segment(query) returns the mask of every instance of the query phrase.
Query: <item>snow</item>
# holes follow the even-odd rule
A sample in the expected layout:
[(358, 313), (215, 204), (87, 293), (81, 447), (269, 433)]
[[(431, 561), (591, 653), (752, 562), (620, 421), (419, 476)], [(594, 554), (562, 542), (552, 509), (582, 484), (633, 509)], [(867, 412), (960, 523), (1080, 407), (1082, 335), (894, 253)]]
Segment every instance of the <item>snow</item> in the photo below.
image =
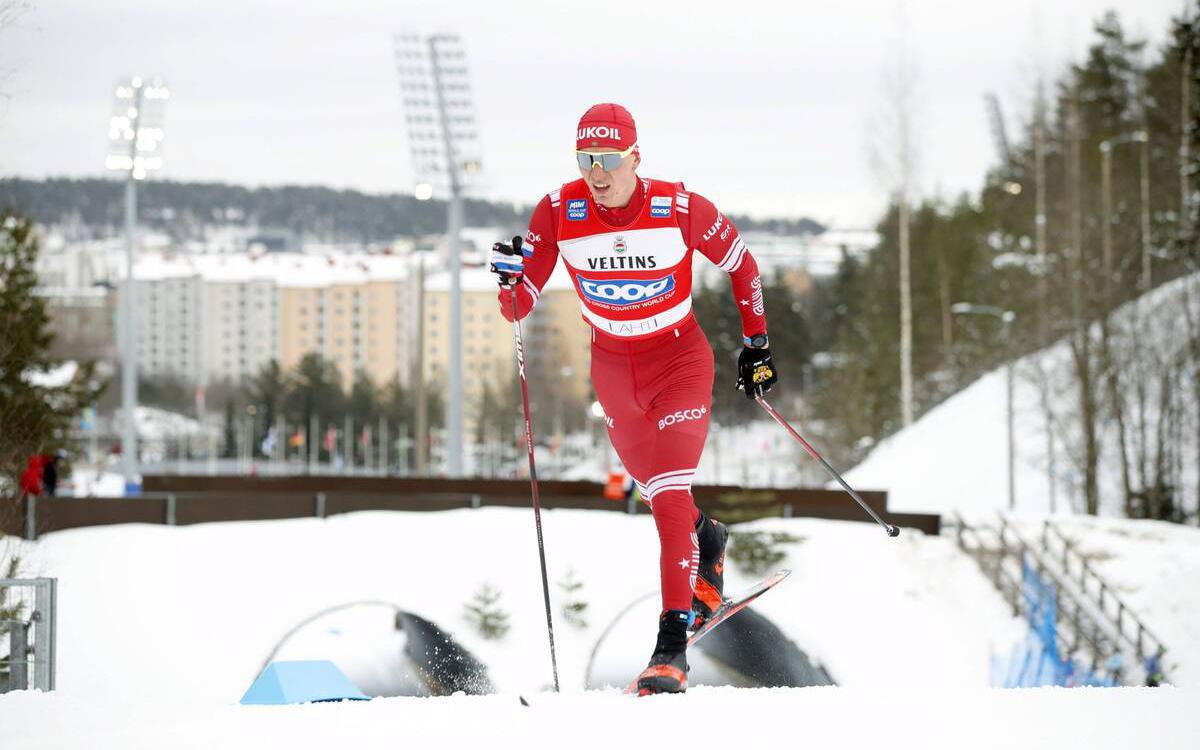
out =
[(185, 701), (167, 695), (154, 702), (130, 703), (108, 696), (86, 697), (66, 690), (56, 694), (20, 693), (0, 696), (0, 722), (5, 728), (5, 750), (50, 750), (85, 747), (91, 750), (227, 749), (396, 747), (629, 748), (657, 745), (665, 735), (689, 742), (702, 735), (704, 747), (815, 747), (848, 748), (1009, 750), (1014, 747), (1154, 748), (1161, 750), (1192, 748), (1200, 723), (1193, 709), (1200, 692), (1168, 689), (1046, 689), (1019, 691), (936, 688), (897, 690), (826, 688), (742, 690), (727, 688), (697, 688), (684, 695), (632, 699), (615, 691), (530, 695), (528, 709), (512, 694), (473, 697), (405, 698), (295, 706), (241, 706), (219, 701)]
[[(1167, 674), (1176, 685), (1200, 686), (1200, 587), (1194, 583), (1200, 579), (1200, 530), (1169, 523), (1080, 516), (1054, 517), (1054, 523), (1075, 545), (1078, 552), (1087, 558), (1092, 569), (1111, 584), (1115, 593), (1169, 649), (1166, 661)], [(1032, 519), (1017, 519), (1016, 526), (1027, 539), (1041, 533), (1041, 524)], [(1126, 632), (1132, 634), (1135, 629), (1126, 621)]]
[[(562, 695), (546, 695), (551, 676), (532, 512), (520, 509), (485, 508), (426, 513), (367, 512), (315, 519), (178, 526), (123, 525), (59, 531), (23, 548), (30, 574), (59, 577), (58, 693), (0, 695), (0, 726), (5, 726), (5, 748), (254, 747), (295, 743), (305, 747), (434, 738), (447, 748), (480, 741), (503, 747), (528, 745), (530, 732), (592, 748), (651, 737), (674, 720), (691, 727), (700, 715), (715, 716), (705, 737), (777, 742), (788, 735), (854, 747), (884, 741), (895, 747), (1006, 747), (1021, 740), (1037, 746), (1095, 738), (1094, 747), (1123, 747), (1135, 741), (1176, 748), (1197, 729), (1195, 716), (1181, 707), (1197, 698), (1196, 690), (1045, 690), (1010, 692), (986, 690), (991, 655), (1006, 648), (1013, 621), (1006, 607), (970, 559), (958, 552), (952, 539), (909, 532), (891, 540), (872, 524), (808, 519), (769, 519), (738, 526), (734, 530), (782, 531), (801, 539), (785, 548), (793, 575), (754, 606), (830, 673), (840, 688), (771, 689), (694, 688), (687, 695), (635, 701), (614, 691), (583, 691), (590, 650), (619, 611), (649, 592), (649, 615), (634, 608), (620, 626), (624, 642), (605, 672), (632, 676), (642, 665), (653, 643), (658, 564), (657, 537), (650, 517), (576, 510), (546, 510), (543, 519)], [(234, 705), (276, 645), (297, 624), (323, 609), (359, 600), (389, 603), (433, 621), (486, 665), (498, 696), (376, 699), (359, 708), (348, 704), (269, 708)], [(513, 629), (500, 641), (483, 640), (464, 620), (463, 606), (486, 581), (498, 587)], [(348, 660), (369, 676), (370, 662), (317, 629), (288, 640), (280, 656)], [(380, 623), (357, 619), (334, 623), (351, 637), (376, 643), (378, 660), (393, 659), (398, 642)], [(560, 583), (569, 569), (583, 585), (582, 596), (589, 604), (586, 627), (573, 627), (562, 618)], [(758, 579), (729, 561), (726, 590), (737, 591)], [(516, 694), (528, 696), (534, 708), (520, 707)]]
[[(1006, 367), (988, 373), (930, 411), (907, 428), (880, 442), (860, 464), (843, 475), (852, 486), (889, 492), (889, 510), (904, 512), (987, 512), (1008, 507)], [(1076, 392), (1071, 386), (1070, 352), (1064, 340), (1043, 350), (1018, 359), (1014, 364), (1015, 510), (1034, 514), (1080, 509), (1081, 477), (1067, 457), (1078, 450)], [(1200, 274), (1171, 282), (1120, 308), (1113, 314), (1113, 330), (1143, 345), (1148, 367), (1161, 360), (1163, 351), (1186, 343), (1176, 334), (1185, 304), (1193, 308), (1193, 317), (1200, 313)], [(1121, 480), (1114, 425), (1108, 418), (1101, 424), (1099, 471), (1101, 511), (1114, 514), (1120, 512)], [(1057, 424), (1054, 431), (1055, 464), (1050, 463), (1042, 398), (1044, 387), (1049, 394)], [(1180, 497), (1196, 498), (1197, 468), (1187, 459), (1182, 478)], [(1180, 450), (1188, 458), (1196, 455), (1192, 436), (1185, 434)], [(1146, 336), (1131, 336), (1133, 325), (1145, 326)], [(1156, 393), (1151, 382), (1149, 403), (1156, 404)], [(1148, 417), (1152, 426), (1158, 418), (1151, 406)]]
[(78, 369), (77, 363), (73, 361), (66, 361), (46, 371), (29, 370), (23, 373), (23, 379), (33, 387), (48, 389), (61, 388), (67, 386), (74, 378)]
[[(58, 685), (64, 689), (137, 697), (163, 690), (200, 699), (236, 699), (280, 639), (299, 622), (325, 608), (362, 600), (386, 601), (436, 623), (489, 666), (490, 677), (500, 690), (538, 690), (549, 681), (550, 669), (532, 512), (515, 509), (484, 508), (428, 513), (371, 512), (310, 519), (168, 527), (131, 525), (75, 529), (48, 535), (26, 554), (32, 572), (60, 578), (59, 600), (70, 605), (60, 623)], [(805, 540), (788, 548), (794, 575), (755, 607), (828, 668), (839, 684), (872, 688), (918, 684), (987, 685), (991, 639), (1010, 619), (1004, 605), (969, 559), (956, 552), (952, 540), (907, 533), (892, 541), (872, 525), (811, 519), (777, 519), (745, 525), (747, 529), (785, 531)], [(634, 599), (658, 588), (657, 536), (650, 517), (588, 511), (554, 510), (542, 514), (553, 599), (559, 599), (558, 583), (572, 569), (589, 604), (588, 628), (573, 628), (560, 618), (555, 632), (562, 684), (582, 687), (590, 651), (611, 618)], [(506, 640), (484, 641), (463, 620), (463, 606), (485, 582), (500, 588), (513, 628)], [(638, 625), (642, 634), (627, 673), (636, 673), (654, 640), (654, 612)], [(734, 592), (758, 580), (730, 565), (726, 587)], [(136, 626), (127, 618), (110, 616), (113, 611), (136, 613)], [(212, 638), (227, 628), (236, 628), (237, 638)], [(879, 628), (879, 614), (886, 612), (889, 628)], [(112, 668), (111, 654), (120, 654), (120, 669)]]

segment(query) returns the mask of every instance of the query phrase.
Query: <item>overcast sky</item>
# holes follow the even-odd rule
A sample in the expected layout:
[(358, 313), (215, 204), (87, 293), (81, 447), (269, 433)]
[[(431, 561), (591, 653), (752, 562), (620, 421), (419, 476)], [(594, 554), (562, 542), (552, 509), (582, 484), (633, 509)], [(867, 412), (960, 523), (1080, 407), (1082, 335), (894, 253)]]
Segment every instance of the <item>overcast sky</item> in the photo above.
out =
[(24, 0), (32, 8), (0, 35), (0, 153), (0, 176), (93, 176), (102, 174), (112, 87), (122, 75), (162, 76), (172, 89), (167, 116), (167, 178), (260, 185), (313, 184), (389, 193), (412, 190), (391, 34), (403, 29), (459, 31), (467, 44), (491, 197), (532, 204), (545, 192), (578, 176), (571, 152), (576, 121), (590, 103), (613, 100), (627, 105), (637, 121), (645, 176), (682, 181), (730, 212), (811, 218), (845, 227), (871, 225), (885, 202), (890, 180), (870, 159), (872, 147), (886, 147), (886, 73), (896, 59), (901, 26), (915, 73), (913, 105), (921, 193), (973, 190), (995, 158), (983, 97), (990, 90), (1000, 97), (1011, 130), (1027, 111), (1038, 69), (1053, 79), (1091, 43), (1093, 21), (1110, 7), (1119, 11), (1127, 30), (1162, 45), (1170, 16), (1181, 13), (1184, 0), (908, 0), (902, 25), (897, 0), (758, 2), (574, 2), (570, 0), (440, 2), (292, 0)]

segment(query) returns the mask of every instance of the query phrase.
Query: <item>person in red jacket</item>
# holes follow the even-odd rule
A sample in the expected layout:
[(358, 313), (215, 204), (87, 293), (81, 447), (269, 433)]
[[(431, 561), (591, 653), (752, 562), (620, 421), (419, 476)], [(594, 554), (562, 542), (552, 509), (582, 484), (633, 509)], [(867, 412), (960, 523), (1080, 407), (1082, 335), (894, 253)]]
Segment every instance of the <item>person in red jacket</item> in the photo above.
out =
[(537, 204), (518, 253), (516, 243), (495, 243), (490, 266), (500, 279), (500, 311), (512, 321), (512, 295), (516, 295), (517, 315), (524, 318), (534, 307), (560, 256), (580, 298), (583, 318), (592, 327), (592, 383), (605, 413), (611, 443), (652, 511), (660, 540), (661, 611), (658, 638), (648, 665), (637, 680), (640, 694), (686, 691), (686, 632), (697, 627), (722, 601), (726, 526), (705, 516), (694, 504), (690, 487), (708, 434), (714, 373), (713, 351), (691, 312), (692, 256), (697, 251), (729, 274), (744, 333), (737, 384), (751, 398), (770, 389), (778, 379), (768, 346), (762, 286), (757, 265), (735, 227), (708, 199), (685, 188), (684, 183), (642, 178), (636, 173), (640, 163), (635, 122), (625, 107), (607, 102), (590, 107), (578, 123), (575, 146), (580, 178), (550, 192)]
[(42, 481), (46, 464), (52, 457), (48, 455), (36, 454), (28, 459), (26, 468), (21, 477), (20, 488), (25, 495), (41, 495), (43, 491)]

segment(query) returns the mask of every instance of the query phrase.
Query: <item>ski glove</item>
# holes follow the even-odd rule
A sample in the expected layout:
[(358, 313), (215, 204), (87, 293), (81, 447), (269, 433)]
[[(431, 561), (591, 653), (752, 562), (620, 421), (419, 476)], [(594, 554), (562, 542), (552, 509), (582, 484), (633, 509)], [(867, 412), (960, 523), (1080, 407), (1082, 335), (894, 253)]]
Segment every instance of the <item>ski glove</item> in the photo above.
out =
[(767, 393), (778, 380), (777, 371), (768, 348), (744, 347), (739, 357), (738, 364), (738, 371), (739, 375), (736, 384), (736, 388), (744, 391), (748, 399), (753, 400), (757, 395)]
[(493, 245), (490, 257), (490, 271), (497, 274), (501, 286), (515, 286), (521, 282), (524, 270), (523, 265), (524, 259), (521, 249), (521, 238), (515, 236), (512, 243), (498, 242)]

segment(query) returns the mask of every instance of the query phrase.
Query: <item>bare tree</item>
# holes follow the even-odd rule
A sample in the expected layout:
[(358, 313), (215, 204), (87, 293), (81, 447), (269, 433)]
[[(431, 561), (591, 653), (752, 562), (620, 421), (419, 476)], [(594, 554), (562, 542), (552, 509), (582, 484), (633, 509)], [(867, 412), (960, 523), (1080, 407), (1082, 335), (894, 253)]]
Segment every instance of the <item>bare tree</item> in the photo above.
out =
[(894, 186), (894, 199), (898, 207), (900, 318), (900, 391), (902, 424), (907, 427), (914, 419), (912, 296), (910, 260), (911, 252), (910, 243), (911, 203), (916, 161), (913, 127), (916, 78), (915, 65), (907, 49), (905, 5), (902, 0), (897, 7), (898, 31), (891, 65), (887, 66), (884, 76), (884, 95), (885, 109), (872, 124), (872, 163), (885, 181)]

